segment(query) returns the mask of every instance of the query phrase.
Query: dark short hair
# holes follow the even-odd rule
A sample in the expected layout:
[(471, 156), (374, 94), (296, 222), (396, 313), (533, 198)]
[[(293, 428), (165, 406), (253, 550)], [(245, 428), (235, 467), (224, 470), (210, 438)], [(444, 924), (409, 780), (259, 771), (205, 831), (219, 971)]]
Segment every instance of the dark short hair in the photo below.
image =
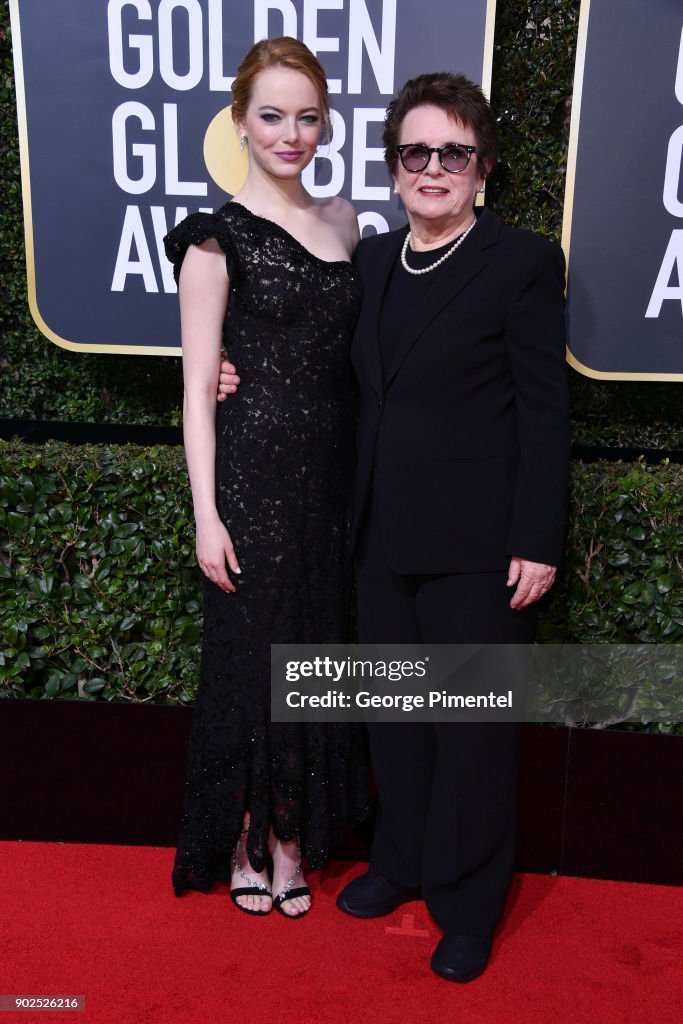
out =
[(384, 122), (383, 141), (385, 149), (385, 160), (392, 176), (395, 174), (398, 156), (396, 151), (404, 118), (412, 109), (424, 105), (431, 105), (441, 108), (451, 117), (456, 118), (466, 127), (472, 129), (476, 138), (478, 166), (481, 172), (489, 173), (498, 162), (498, 130), (494, 114), (480, 87), (462, 74), (446, 72), (437, 72), (422, 75), (407, 81), (390, 103), (387, 109)]

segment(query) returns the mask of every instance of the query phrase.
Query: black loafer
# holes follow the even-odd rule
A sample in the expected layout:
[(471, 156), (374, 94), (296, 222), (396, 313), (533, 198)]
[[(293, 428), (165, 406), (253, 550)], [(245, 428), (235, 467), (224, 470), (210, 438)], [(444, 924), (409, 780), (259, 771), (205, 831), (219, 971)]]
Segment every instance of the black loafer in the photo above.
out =
[(486, 968), (491, 951), (492, 941), (490, 937), (452, 934), (446, 933), (437, 946), (431, 959), (432, 970), (438, 975), (446, 980), (462, 983), (469, 982), (480, 976)]
[(337, 897), (336, 906), (344, 912), (357, 917), (370, 918), (387, 915), (403, 904), (417, 897), (419, 890), (403, 886), (383, 876), (368, 872), (355, 879), (346, 886)]

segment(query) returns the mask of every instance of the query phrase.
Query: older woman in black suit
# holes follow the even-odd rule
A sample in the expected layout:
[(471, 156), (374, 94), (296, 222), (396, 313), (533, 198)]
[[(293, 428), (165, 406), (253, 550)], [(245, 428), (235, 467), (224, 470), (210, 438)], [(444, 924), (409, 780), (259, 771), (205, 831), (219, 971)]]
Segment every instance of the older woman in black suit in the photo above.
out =
[[(534, 234), (504, 226), (485, 208), (475, 215), (474, 200), (497, 160), (496, 120), (480, 89), (461, 75), (429, 73), (407, 83), (388, 108), (384, 134), (386, 160), (408, 217), (408, 228), (362, 240), (355, 254), (365, 297), (351, 352), (361, 394), (356, 483), (356, 522), (360, 641), (378, 643), (524, 643), (533, 640), (536, 602), (552, 585), (563, 548), (568, 450), (568, 423), (564, 328), (564, 259), (558, 246)], [(389, 912), (420, 890), (429, 910), (445, 933), (431, 960), (434, 971), (452, 981), (467, 981), (484, 971), (510, 879), (514, 851), (517, 727), (503, 723), (403, 723), (370, 725), (372, 763), (379, 791), (379, 811), (369, 870), (339, 894), (339, 908), (364, 918)]]
[[(563, 549), (568, 453), (568, 420), (564, 330), (564, 259), (559, 247), (535, 234), (505, 226), (486, 208), (475, 213), (474, 200), (497, 161), (496, 119), (479, 87), (461, 75), (437, 72), (408, 81), (388, 108), (384, 134), (386, 161), (409, 221), (407, 228), (362, 240), (355, 253), (365, 295), (351, 353), (360, 388), (354, 536), (357, 561), (360, 641), (371, 643), (527, 643), (533, 640), (537, 600), (551, 588)], [(339, 893), (338, 908), (360, 918), (390, 913), (420, 890), (431, 914), (445, 932), (430, 961), (435, 972), (448, 980), (467, 982), (486, 968), (513, 867), (518, 729), (514, 724), (430, 722), (370, 725), (371, 755), (380, 797), (369, 870)], [(229, 391), (239, 379), (222, 377)]]

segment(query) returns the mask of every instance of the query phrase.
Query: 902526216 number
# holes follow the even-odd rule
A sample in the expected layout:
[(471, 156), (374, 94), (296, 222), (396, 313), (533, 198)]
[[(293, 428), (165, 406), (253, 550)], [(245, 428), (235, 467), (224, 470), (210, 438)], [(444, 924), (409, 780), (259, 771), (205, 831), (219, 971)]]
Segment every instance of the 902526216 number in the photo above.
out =
[(85, 1011), (85, 995), (66, 995), (62, 996), (48, 995), (21, 995), (0, 995), (0, 1011), (62, 1010), (67, 1011)]

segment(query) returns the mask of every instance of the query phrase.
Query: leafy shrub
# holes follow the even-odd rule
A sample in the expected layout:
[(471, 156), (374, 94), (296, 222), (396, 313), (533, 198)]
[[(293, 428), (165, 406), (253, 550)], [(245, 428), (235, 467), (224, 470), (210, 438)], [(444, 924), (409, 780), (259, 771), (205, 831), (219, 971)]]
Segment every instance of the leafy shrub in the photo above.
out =
[[(586, 707), (596, 707), (602, 698), (606, 710), (599, 720), (605, 726), (635, 718), (643, 725), (655, 722), (654, 731), (683, 733), (681, 722), (683, 683), (680, 671), (670, 671), (669, 662), (680, 665), (680, 646), (683, 634), (683, 466), (665, 463), (659, 466), (600, 462), (587, 465), (574, 462), (571, 485), (570, 518), (565, 567), (540, 624), (539, 637), (546, 642), (591, 645), (634, 645), (632, 652), (614, 647), (600, 653), (602, 659), (614, 658), (614, 672), (604, 671), (604, 685), (596, 685), (597, 674), (591, 669), (585, 691)], [(583, 710), (578, 676), (575, 671), (567, 689), (566, 721), (598, 721), (595, 716)], [(655, 653), (642, 648), (655, 644), (660, 648)], [(557, 683), (551, 696), (558, 698)]]
[(161, 449), (82, 447), (54, 444), (39, 448), (16, 443), (1, 444), (0, 513), (3, 643), (0, 672), (5, 696), (70, 696), (187, 702), (194, 692), (200, 634), (200, 607), (195, 573), (193, 532), (187, 517), (191, 509), (182, 449)]
[(500, 0), (497, 4), (491, 98), (492, 106), (497, 115), (501, 139), (501, 159), (499, 167), (487, 184), (486, 202), (507, 222), (539, 231), (558, 240), (561, 232), (568, 142), (579, 8), (579, 0)]
[(683, 645), (662, 643), (622, 644), (548, 644), (535, 646), (531, 673), (528, 679), (527, 707), (535, 719), (572, 725), (589, 725), (600, 728), (628, 722), (650, 727), (648, 731), (683, 732)]
[[(0, 442), (0, 616), (4, 624), (0, 674), (5, 695), (49, 697), (61, 696), (165, 702), (188, 702), (195, 692), (201, 620), (189, 490), (181, 448), (30, 445)], [(675, 466), (650, 467), (640, 464), (573, 464), (571, 507), (566, 566), (542, 621), (540, 635), (545, 642), (584, 644), (683, 643), (683, 467)]]
[(682, 643), (683, 636), (683, 467), (665, 464), (657, 467), (622, 463), (610, 464), (599, 463), (575, 468), (572, 487), (572, 506), (566, 581), (567, 636), (576, 643)]

